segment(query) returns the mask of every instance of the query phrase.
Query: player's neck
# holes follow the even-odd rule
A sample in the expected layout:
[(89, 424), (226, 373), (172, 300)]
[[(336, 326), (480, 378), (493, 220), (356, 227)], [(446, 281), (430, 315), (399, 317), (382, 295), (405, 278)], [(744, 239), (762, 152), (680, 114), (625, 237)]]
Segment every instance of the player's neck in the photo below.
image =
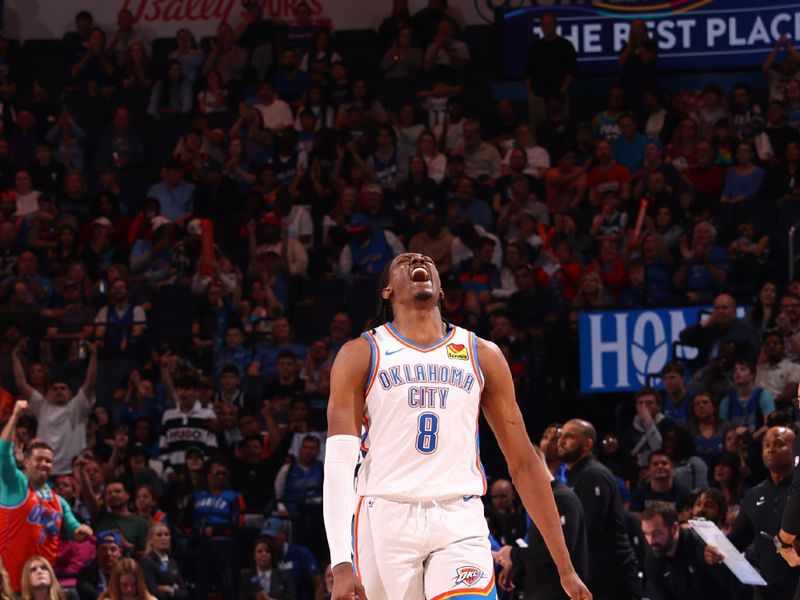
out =
[(446, 326), (437, 307), (421, 309), (407, 309), (395, 315), (392, 325), (402, 336), (417, 345), (425, 347), (435, 343), (442, 339), (446, 332)]

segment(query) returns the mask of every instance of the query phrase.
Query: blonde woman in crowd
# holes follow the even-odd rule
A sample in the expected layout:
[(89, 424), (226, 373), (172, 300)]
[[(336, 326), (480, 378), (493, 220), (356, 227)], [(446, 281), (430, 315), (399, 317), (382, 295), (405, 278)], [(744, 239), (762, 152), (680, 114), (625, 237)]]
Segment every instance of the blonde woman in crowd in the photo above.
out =
[[(44, 557), (34, 556), (27, 560), (23, 567), (21, 578), (21, 591), (20, 600), (64, 600), (65, 596), (58, 582), (52, 566)], [(7, 584), (7, 574), (3, 572), (3, 582)]]

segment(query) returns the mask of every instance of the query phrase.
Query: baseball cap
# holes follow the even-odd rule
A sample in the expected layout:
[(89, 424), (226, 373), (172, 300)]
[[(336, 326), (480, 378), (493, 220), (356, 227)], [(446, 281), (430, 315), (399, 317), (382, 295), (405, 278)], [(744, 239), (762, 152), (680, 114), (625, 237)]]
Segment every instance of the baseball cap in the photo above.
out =
[(190, 454), (195, 453), (200, 455), (200, 458), (205, 459), (205, 451), (201, 448), (198, 446), (192, 446), (188, 448), (187, 448), (185, 452), (185, 457), (186, 455), (187, 459)]
[(124, 546), (123, 545), (121, 536), (119, 532), (114, 530), (106, 530), (99, 533), (96, 537), (96, 547), (99, 547), (104, 544), (111, 543), (115, 544), (120, 547)]
[(286, 529), (282, 519), (275, 517), (271, 517), (266, 519), (260, 533), (262, 536), (274, 538)]
[(351, 217), (350, 222), (347, 228), (348, 233), (354, 233), (363, 231), (369, 228), (370, 224), (370, 220), (368, 216), (360, 213), (357, 213)]

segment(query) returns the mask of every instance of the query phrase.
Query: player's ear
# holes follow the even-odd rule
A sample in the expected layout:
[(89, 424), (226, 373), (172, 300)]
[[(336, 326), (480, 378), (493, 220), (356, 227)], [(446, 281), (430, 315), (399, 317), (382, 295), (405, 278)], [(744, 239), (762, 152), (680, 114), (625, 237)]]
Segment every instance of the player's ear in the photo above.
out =
[(392, 291), (390, 287), (386, 286), (388, 287), (383, 288), (381, 292), (381, 295), (382, 299), (387, 301), (390, 300)]
[(439, 301), (443, 301), (445, 296), (444, 292), (440, 287), (439, 294)]

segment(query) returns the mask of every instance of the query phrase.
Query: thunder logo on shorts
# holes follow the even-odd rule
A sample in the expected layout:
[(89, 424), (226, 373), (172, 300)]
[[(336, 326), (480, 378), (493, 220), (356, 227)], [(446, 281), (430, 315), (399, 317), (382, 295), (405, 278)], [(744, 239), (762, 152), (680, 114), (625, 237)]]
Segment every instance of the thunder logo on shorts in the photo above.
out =
[(456, 575), (454, 579), (454, 585), (465, 585), (469, 587), (472, 587), (485, 577), (485, 576), (482, 570), (474, 566), (463, 566), (456, 569)]

